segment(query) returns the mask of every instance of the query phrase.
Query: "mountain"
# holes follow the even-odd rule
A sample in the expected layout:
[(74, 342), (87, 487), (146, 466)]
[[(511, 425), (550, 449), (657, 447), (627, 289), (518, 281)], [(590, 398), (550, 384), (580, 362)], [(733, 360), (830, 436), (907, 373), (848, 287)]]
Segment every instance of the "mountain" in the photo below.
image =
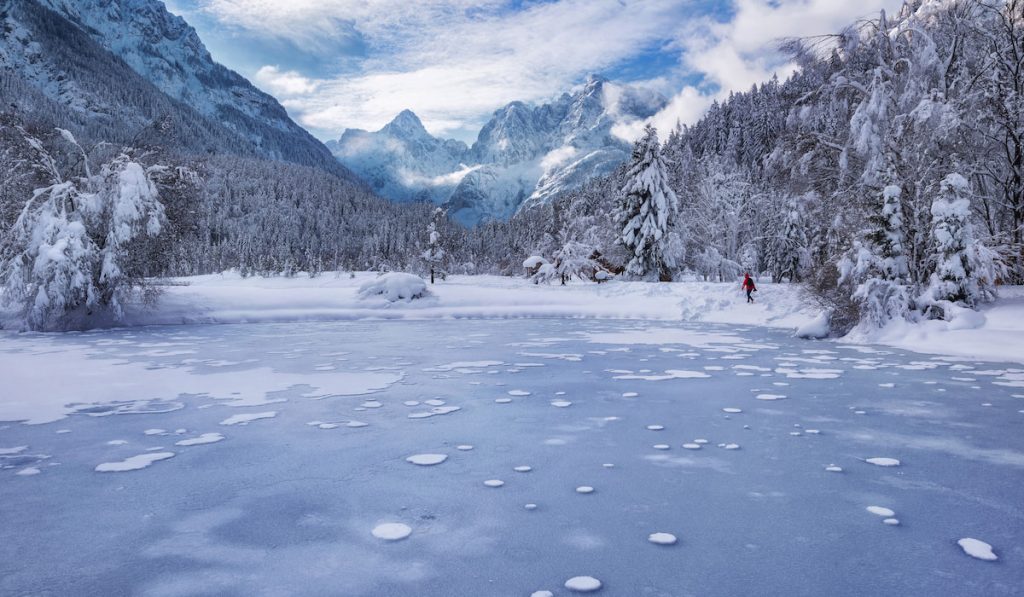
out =
[(338, 159), (359, 176), (376, 192), (396, 202), (421, 201), (444, 202), (457, 185), (469, 155), (468, 147), (460, 141), (438, 139), (429, 134), (418, 117), (412, 111), (406, 110), (377, 132), (369, 132), (359, 129), (347, 129), (338, 141), (328, 141), (327, 146)]
[(327, 143), (334, 155), (380, 194), (395, 201), (427, 200), (446, 205), (454, 219), (471, 226), (490, 219), (506, 220), (525, 206), (546, 202), (561, 193), (577, 188), (589, 179), (610, 173), (629, 156), (631, 144), (611, 133), (614, 126), (648, 118), (664, 107), (666, 99), (655, 92), (591, 76), (578, 92), (562, 94), (555, 102), (534, 106), (515, 101), (496, 111), (469, 148), (459, 141), (435, 139), (411, 111), (405, 110), (379, 131), (347, 130), (338, 141)]
[(153, 121), (165, 120), (164, 131), (146, 131), (148, 140), (192, 153), (223, 153), (285, 161), (321, 168), (348, 178), (352, 175), (336, 161), (326, 147), (290, 119), (282, 106), (272, 97), (260, 91), (240, 75), (214, 62), (192, 27), (157, 0), (0, 0), (0, 69), (3, 73), (0, 95), (4, 105), (45, 126), (63, 126), (92, 141), (128, 142)]

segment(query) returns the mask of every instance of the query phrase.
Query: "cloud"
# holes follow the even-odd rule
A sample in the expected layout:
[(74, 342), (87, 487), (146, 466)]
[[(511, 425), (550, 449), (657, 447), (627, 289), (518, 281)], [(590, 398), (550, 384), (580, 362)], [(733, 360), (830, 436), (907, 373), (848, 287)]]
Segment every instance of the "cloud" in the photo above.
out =
[(254, 83), (266, 91), (281, 99), (312, 94), (320, 87), (320, 82), (303, 76), (299, 73), (294, 71), (282, 71), (276, 66), (267, 65), (259, 69), (254, 76)]
[[(192, 0), (200, 10), (231, 30), (283, 40), (312, 53), (323, 52), (320, 61), (338, 63), (337, 73), (317, 78), (267, 65), (254, 74), (257, 84), (281, 98), (296, 120), (322, 137), (333, 137), (349, 126), (377, 130), (406, 107), (417, 113), (431, 133), (470, 138), (492, 111), (513, 100), (536, 102), (548, 100), (578, 84), (588, 73), (608, 71), (649, 52), (668, 57), (661, 73), (647, 73), (648, 83), (674, 94), (667, 108), (650, 120), (662, 130), (697, 120), (713, 100), (767, 79), (776, 72), (783, 78), (795, 68), (774, 49), (778, 38), (835, 32), (857, 18), (900, 6), (902, 0), (863, 0), (857, 3), (834, 0), (733, 0), (727, 15), (708, 15), (708, 2), (693, 0), (570, 0), (528, 1), (518, 5), (503, 0)], [(354, 72), (344, 58), (331, 53), (331, 40), (356, 36), (366, 51)], [(642, 130), (643, 122), (617, 128), (616, 133), (632, 139)], [(681, 81), (702, 81), (684, 86)]]
[[(831, 0), (735, 0), (733, 17), (724, 23), (706, 16), (689, 22), (676, 38), (674, 46), (680, 50), (682, 71), (700, 75), (703, 82), (699, 88), (691, 85), (685, 86), (673, 97), (666, 108), (650, 120), (664, 135), (678, 122), (690, 124), (698, 120), (714, 100), (726, 99), (730, 91), (745, 91), (755, 84), (769, 80), (774, 73), (784, 80), (797, 68), (778, 52), (777, 45), (781, 39), (836, 33), (862, 17), (873, 17), (882, 9), (896, 11), (902, 4), (902, 0), (862, 0), (856, 3)], [(637, 123), (630, 127), (621, 127), (614, 132), (625, 138), (637, 138), (645, 123)]]

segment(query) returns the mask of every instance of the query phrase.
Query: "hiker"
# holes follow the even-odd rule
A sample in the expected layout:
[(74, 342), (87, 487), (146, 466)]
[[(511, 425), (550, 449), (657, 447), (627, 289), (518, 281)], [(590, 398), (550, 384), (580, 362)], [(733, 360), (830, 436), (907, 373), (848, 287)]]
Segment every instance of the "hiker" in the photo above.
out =
[(752, 278), (750, 277), (749, 273), (745, 273), (744, 278), (742, 285), (742, 289), (746, 292), (747, 302), (749, 303), (753, 303), (752, 292), (758, 291)]

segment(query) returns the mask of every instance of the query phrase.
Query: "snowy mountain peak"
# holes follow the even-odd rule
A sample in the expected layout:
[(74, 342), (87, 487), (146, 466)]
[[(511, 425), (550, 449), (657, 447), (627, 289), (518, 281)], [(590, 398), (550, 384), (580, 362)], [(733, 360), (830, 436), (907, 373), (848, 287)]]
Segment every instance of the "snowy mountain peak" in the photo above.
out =
[(565, 93), (550, 103), (534, 105), (515, 100), (494, 111), (469, 150), (459, 141), (437, 139), (429, 134), (415, 114), (407, 109), (374, 134), (355, 129), (346, 131), (339, 141), (328, 144), (335, 156), (364, 179), (381, 194), (396, 201), (428, 199), (445, 204), (456, 219), (470, 226), (489, 219), (507, 219), (526, 203), (544, 202), (563, 192), (576, 188), (592, 177), (609, 173), (629, 156), (630, 144), (610, 132), (616, 124), (647, 118), (665, 105), (665, 97), (647, 90), (613, 82), (593, 74), (571, 93)]

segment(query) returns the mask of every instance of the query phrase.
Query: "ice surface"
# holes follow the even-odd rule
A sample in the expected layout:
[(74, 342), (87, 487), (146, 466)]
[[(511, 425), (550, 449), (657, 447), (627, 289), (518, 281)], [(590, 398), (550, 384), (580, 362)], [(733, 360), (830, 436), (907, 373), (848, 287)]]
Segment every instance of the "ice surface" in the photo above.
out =
[[(592, 573), (607, 594), (674, 595), (681, 591), (713, 597), (758, 594), (901, 595), (1012, 595), (1024, 574), (1024, 562), (1011, 556), (1020, 546), (1016, 481), (1024, 467), (1020, 390), (991, 383), (1024, 372), (1021, 365), (950, 361), (890, 350), (799, 340), (771, 330), (647, 321), (532, 319), (485, 320), (450, 319), (127, 328), (78, 334), (0, 335), (0, 368), (29, 367), (53, 377), (52, 383), (26, 377), (29, 391), (63, 388), (63, 397), (42, 396), (62, 418), (59, 423), (0, 423), (0, 595), (44, 594), (73, 584), (76, 595), (281, 595), (306, 586), (311, 593), (369, 596), (527, 595), (541, 588), (566, 596), (565, 578)], [(1001, 547), (997, 566), (966, 557), (955, 539), (968, 534)], [(616, 380), (621, 374), (658, 375), (671, 370), (708, 372), (700, 379)], [(404, 541), (388, 542), (370, 532), (384, 523), (402, 523), (414, 530)], [(271, 411), (278, 414), (243, 427), (217, 426), (231, 416)], [(447, 453), (443, 465), (423, 468), (404, 461), (420, 453)], [(617, 342), (638, 329), (655, 331), (667, 344)], [(388, 376), (372, 396), (330, 392), (363, 389), (366, 374)], [(128, 469), (134, 458), (153, 466), (116, 475), (94, 472), (97, 462)], [(826, 369), (843, 372), (837, 377), (788, 378), (788, 370)], [(669, 530), (683, 538), (670, 548), (647, 543), (649, 535)], [(863, 467), (868, 457), (899, 457), (901, 468)], [(533, 350), (556, 356), (539, 367), (519, 366)], [(492, 401), (515, 388), (532, 394), (497, 407)], [(222, 429), (224, 441), (173, 447), (203, 437)], [(30, 400), (31, 393), (11, 394), (5, 385), (0, 402)], [(785, 391), (787, 400), (754, 401), (757, 394)], [(619, 335), (614, 344), (591, 344), (590, 335)], [(868, 504), (898, 511), (898, 517), (865, 512)], [(561, 394), (572, 398), (572, 408), (551, 407)], [(678, 329), (701, 340), (680, 346)], [(745, 356), (741, 370), (722, 357)], [(250, 399), (273, 407), (235, 407)], [(355, 412), (368, 399), (384, 406)], [(588, 496), (574, 492), (583, 486), (600, 489)], [(504, 477), (500, 490), (482, 483)], [(148, 461), (173, 449), (174, 458)], [(897, 380), (897, 390), (878, 387)]]

